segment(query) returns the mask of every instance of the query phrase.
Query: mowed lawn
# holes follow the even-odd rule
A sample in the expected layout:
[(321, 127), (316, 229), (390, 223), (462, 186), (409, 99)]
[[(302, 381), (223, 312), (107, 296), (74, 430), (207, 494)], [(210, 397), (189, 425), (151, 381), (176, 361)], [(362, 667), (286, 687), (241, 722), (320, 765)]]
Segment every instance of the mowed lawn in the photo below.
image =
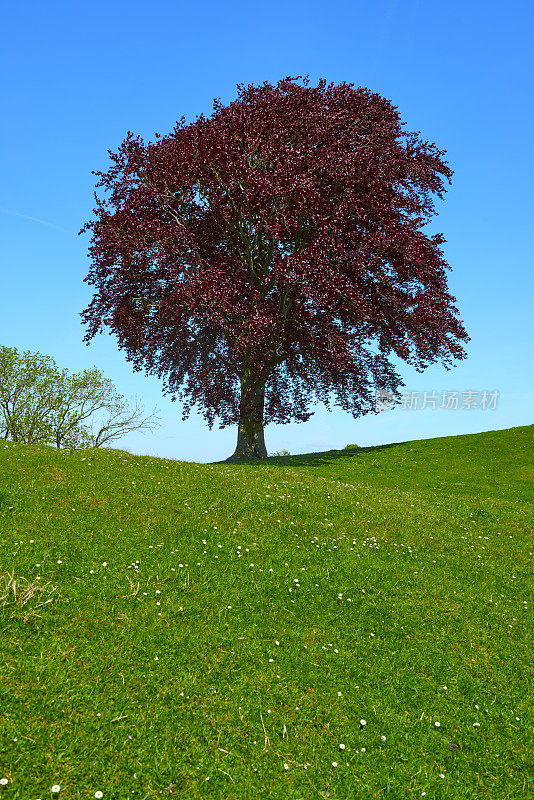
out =
[(0, 443), (0, 774), (0, 798), (50, 799), (52, 785), (61, 786), (58, 798), (159, 798), (399, 798), (534, 798), (532, 557), (534, 550), (533, 524), (534, 426), (492, 432), (269, 460), (262, 465), (198, 464), (135, 456), (116, 450), (62, 452), (46, 447)]

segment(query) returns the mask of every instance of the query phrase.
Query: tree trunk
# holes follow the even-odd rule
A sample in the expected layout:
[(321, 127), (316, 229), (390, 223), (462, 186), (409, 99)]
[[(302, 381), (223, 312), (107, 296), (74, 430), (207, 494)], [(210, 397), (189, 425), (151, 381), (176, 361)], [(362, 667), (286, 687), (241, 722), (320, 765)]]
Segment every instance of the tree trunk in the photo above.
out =
[(265, 384), (255, 380), (251, 369), (245, 369), (241, 378), (240, 416), (238, 427), (238, 435), (236, 448), (233, 454), (226, 461), (256, 461), (266, 459), (267, 453), (264, 438), (263, 422), (265, 389)]

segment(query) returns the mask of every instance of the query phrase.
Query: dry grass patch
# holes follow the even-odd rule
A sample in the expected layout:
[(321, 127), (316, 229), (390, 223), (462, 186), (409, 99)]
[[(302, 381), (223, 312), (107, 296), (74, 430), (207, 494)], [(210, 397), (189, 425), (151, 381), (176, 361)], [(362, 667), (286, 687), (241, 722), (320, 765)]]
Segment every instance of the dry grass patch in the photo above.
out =
[(25, 623), (32, 617), (40, 617), (36, 610), (60, 598), (58, 588), (48, 583), (41, 585), (39, 576), (33, 582), (23, 577), (16, 578), (14, 573), (0, 573), (0, 607), (4, 610), (11, 610), (10, 619), (20, 616)]

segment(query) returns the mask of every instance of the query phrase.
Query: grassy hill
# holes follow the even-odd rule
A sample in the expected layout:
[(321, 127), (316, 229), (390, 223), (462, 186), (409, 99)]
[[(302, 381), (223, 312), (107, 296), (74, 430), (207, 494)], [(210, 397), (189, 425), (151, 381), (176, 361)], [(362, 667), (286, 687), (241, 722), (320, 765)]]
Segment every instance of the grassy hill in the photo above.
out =
[(46, 798), (56, 783), (60, 798), (156, 798), (403, 798), (530, 798), (534, 796), (532, 597), (534, 426), (486, 433), (273, 459), (261, 465), (197, 464), (130, 455), (119, 450), (69, 452), (0, 442), (0, 760), (0, 798)]

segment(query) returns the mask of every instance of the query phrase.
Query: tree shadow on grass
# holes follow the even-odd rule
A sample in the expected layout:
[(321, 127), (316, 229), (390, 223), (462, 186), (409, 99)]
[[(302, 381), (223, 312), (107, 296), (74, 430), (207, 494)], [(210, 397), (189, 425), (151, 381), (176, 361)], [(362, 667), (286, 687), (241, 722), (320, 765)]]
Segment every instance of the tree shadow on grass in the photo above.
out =
[(253, 464), (259, 467), (266, 466), (319, 466), (333, 463), (342, 459), (359, 459), (369, 454), (375, 453), (382, 450), (397, 447), (406, 443), (400, 442), (368, 447), (357, 447), (338, 450), (332, 450), (315, 453), (301, 454), (285, 456), (271, 456), (262, 461), (254, 460), (233, 461), (229, 462), (225, 460), (211, 463), (211, 465), (230, 463), (237, 466), (245, 464), (249, 466)]

